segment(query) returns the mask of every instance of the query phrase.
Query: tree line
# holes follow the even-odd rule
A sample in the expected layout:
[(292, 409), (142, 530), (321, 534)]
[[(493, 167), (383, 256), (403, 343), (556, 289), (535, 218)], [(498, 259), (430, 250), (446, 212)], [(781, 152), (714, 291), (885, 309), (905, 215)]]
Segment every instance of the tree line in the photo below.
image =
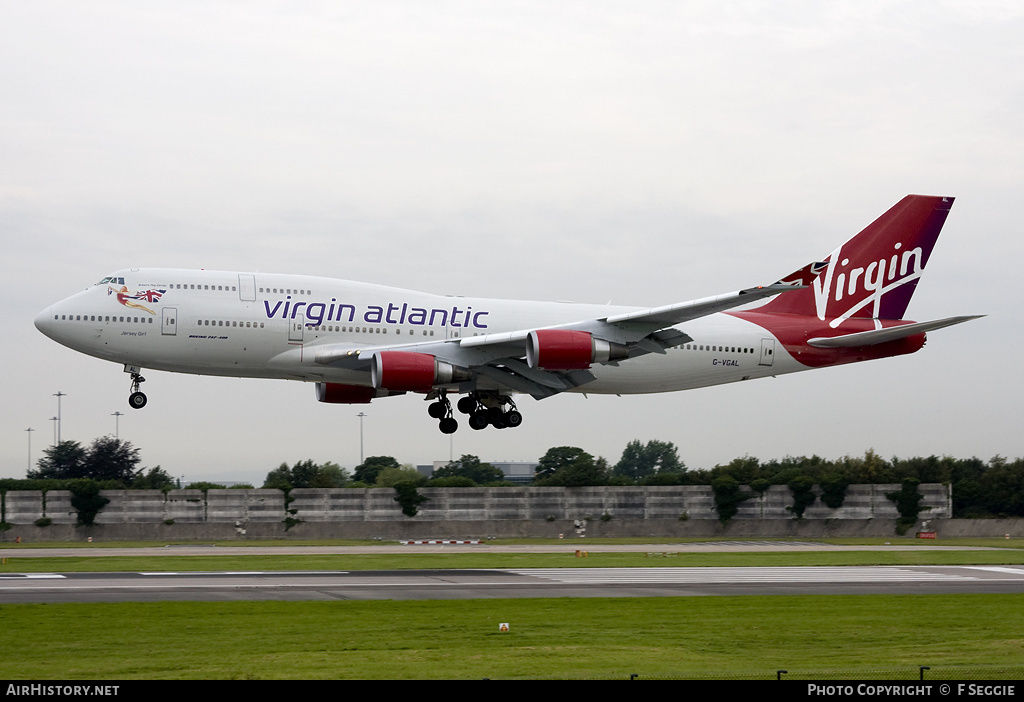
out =
[[(841, 503), (846, 487), (854, 484), (903, 483), (907, 480), (951, 485), (954, 517), (968, 518), (991, 517), (1024, 517), (1024, 458), (1010, 460), (998, 455), (988, 460), (932, 456), (887, 459), (868, 449), (863, 456), (826, 459), (815, 455), (764, 460), (747, 455), (709, 469), (689, 469), (679, 457), (677, 448), (672, 442), (630, 440), (615, 465), (574, 446), (551, 447), (539, 460), (532, 486), (671, 485), (709, 485), (726, 492), (734, 484), (762, 493), (772, 485), (787, 485), (806, 500), (820, 499), (831, 507)], [(427, 477), (390, 456), (369, 456), (352, 472), (332, 462), (316, 463), (308, 458), (289, 466), (286, 462), (268, 473), (262, 487), (288, 491), (294, 488), (391, 487), (400, 484), (443, 487), (510, 486), (499, 469), (473, 455), (464, 455)], [(181, 486), (160, 467), (140, 468), (139, 450), (127, 442), (106, 435), (85, 446), (70, 440), (48, 447), (27, 480), (0, 479), (0, 490), (64, 488), (67, 480), (91, 480), (106, 489), (170, 489)], [(213, 483), (191, 484), (195, 488), (222, 487)], [(813, 495), (810, 486), (819, 486)]]
[[(796, 497), (796, 508), (801, 511), (818, 499), (831, 508), (841, 507), (847, 486), (858, 484), (940, 483), (952, 486), (953, 516), (963, 518), (1024, 517), (1024, 458), (1010, 461), (1000, 455), (987, 460), (939, 456), (887, 459), (868, 449), (863, 456), (826, 459), (815, 455), (765, 460), (744, 456), (708, 469), (688, 469), (671, 442), (634, 440), (628, 443), (619, 461), (614, 465), (575, 446), (551, 447), (540, 459), (531, 485), (537, 486), (668, 485), (711, 485), (723, 500), (739, 500), (764, 491), (774, 485), (786, 485)], [(316, 465), (309, 461), (297, 463), (289, 481), (287, 463), (269, 474), (264, 487), (352, 487), (393, 487), (402, 482), (421, 487), (509, 486), (500, 470), (472, 455), (464, 455), (427, 477), (389, 456), (369, 456), (351, 475), (332, 464), (324, 464), (336, 481), (314, 480)], [(739, 486), (750, 488), (744, 494)]]

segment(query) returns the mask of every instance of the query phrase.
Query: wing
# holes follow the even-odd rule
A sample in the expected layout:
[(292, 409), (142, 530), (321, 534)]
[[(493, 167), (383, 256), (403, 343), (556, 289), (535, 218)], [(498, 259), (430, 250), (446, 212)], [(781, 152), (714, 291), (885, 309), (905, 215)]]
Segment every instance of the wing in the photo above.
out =
[(457, 386), (461, 392), (472, 392), (482, 377), (500, 386), (541, 399), (592, 381), (596, 377), (587, 369), (594, 363), (614, 365), (650, 353), (665, 353), (667, 349), (693, 340), (672, 326), (803, 287), (802, 269), (773, 285), (753, 287), (718, 296), (536, 329), (527, 329), (455, 339), (360, 347), (344, 344), (329, 344), (313, 347), (315, 363), (323, 365), (371, 372), (376, 387), (389, 364), (400, 364), (411, 357), (404, 354), (434, 357), (435, 381), (422, 387), (401, 388), (415, 391), (446, 384)]

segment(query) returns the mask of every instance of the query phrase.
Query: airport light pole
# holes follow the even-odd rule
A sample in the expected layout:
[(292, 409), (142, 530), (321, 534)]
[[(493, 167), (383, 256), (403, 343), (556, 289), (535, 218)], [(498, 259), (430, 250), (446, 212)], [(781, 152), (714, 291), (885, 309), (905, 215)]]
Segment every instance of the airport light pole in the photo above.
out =
[(35, 430), (32, 428), (27, 428), (26, 430), (28, 437), (28, 455), (27, 470), (31, 472), (31, 433)]
[(110, 416), (115, 416), (115, 439), (119, 441), (119, 417), (124, 415), (118, 411), (116, 411)]
[(364, 464), (364, 453), (363, 430), (363, 420), (366, 415), (365, 413), (361, 412), (357, 416), (360, 420), (360, 465)]
[(56, 443), (59, 444), (61, 441), (61, 398), (67, 395), (59, 391), (53, 395), (58, 398), (57, 428), (57, 439)]
[(53, 422), (53, 443), (52, 445), (56, 446), (57, 442), (57, 425), (58, 417), (54, 416), (49, 420)]

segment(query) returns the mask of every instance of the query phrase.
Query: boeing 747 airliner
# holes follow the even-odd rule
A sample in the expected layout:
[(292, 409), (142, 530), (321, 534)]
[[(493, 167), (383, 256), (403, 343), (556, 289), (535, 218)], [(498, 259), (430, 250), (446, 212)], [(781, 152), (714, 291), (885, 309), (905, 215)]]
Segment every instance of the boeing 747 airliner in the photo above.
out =
[[(926, 332), (976, 318), (963, 316), (919, 323), (902, 319), (953, 202), (953, 198), (909, 195), (820, 262), (811, 263), (776, 283), (694, 301), (648, 308), (439, 296), (390, 287), (312, 276), (143, 268), (117, 271), (81, 292), (47, 308), (35, 319), (36, 328), (61, 344), (86, 354), (122, 364), (131, 377), (130, 407), (141, 409), (148, 401), (140, 389), (143, 369), (223, 376), (290, 379), (314, 383), (318, 401), (330, 403), (365, 403), (380, 397), (416, 392), (431, 401), (427, 410), (445, 434), (457, 430), (449, 395), (462, 394), (456, 405), (473, 429), (516, 427), (523, 421), (512, 397), (524, 393), (540, 400), (562, 392), (647, 393), (683, 390), (916, 352), (924, 345)], [(736, 309), (771, 297), (758, 308)]]

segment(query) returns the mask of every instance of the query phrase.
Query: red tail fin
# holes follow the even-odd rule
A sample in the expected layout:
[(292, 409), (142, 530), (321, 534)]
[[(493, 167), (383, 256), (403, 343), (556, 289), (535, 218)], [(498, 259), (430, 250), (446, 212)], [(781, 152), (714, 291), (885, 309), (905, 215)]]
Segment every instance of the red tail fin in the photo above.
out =
[(838, 320), (854, 317), (902, 319), (953, 202), (953, 197), (908, 195), (824, 260), (827, 265), (813, 264), (821, 269), (809, 282), (809, 287), (779, 296), (760, 309), (764, 312), (798, 314)]

